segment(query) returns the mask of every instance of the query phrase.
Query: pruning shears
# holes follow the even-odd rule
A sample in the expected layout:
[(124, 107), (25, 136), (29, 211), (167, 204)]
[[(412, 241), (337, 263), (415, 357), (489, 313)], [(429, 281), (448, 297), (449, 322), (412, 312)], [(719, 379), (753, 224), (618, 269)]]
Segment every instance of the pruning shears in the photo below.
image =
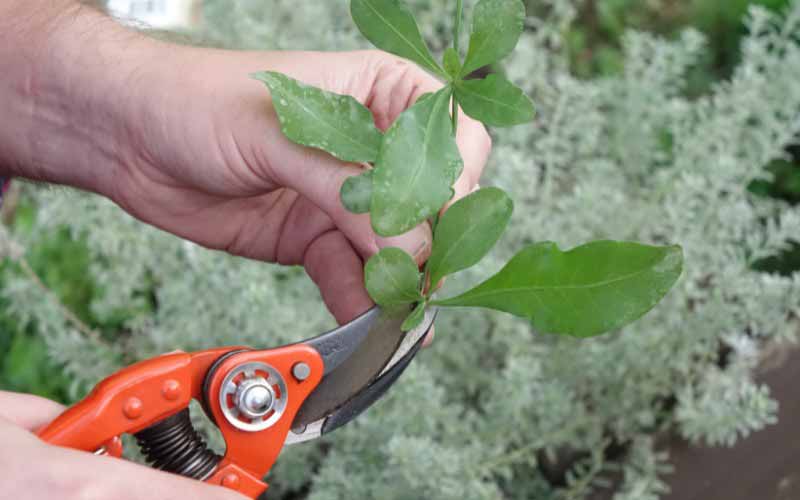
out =
[[(408, 333), (402, 332), (401, 325), (408, 311), (389, 311), (375, 307), (349, 323), (316, 337), (294, 344), (265, 350), (242, 347), (225, 347), (190, 353), (176, 351), (137, 363), (116, 373), (99, 383), (85, 399), (70, 408), (37, 433), (40, 438), (51, 444), (117, 457), (122, 455), (121, 434), (133, 434), (152, 467), (232, 489), (255, 499), (268, 487), (262, 479), (269, 471), (284, 446), (315, 439), (351, 421), (378, 400), (398, 378), (417, 353), (436, 316), (435, 309), (428, 310), (422, 324)], [(226, 453), (222, 457), (210, 450), (191, 423), (188, 406), (193, 399), (199, 402), (209, 419), (219, 428), (226, 444)]]

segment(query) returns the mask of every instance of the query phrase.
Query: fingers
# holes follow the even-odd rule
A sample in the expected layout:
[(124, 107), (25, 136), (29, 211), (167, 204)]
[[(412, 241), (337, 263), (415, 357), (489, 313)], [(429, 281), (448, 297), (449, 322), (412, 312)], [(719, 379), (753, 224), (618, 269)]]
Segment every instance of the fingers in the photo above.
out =
[(98, 457), (84, 452), (48, 447), (52, 455), (45, 463), (50, 467), (49, 475), (66, 484), (60, 488), (58, 498), (134, 500), (151, 500), (155, 498), (172, 499), (190, 498), (197, 500), (241, 500), (245, 498), (232, 490), (218, 486), (213, 486), (200, 481), (162, 472), (119, 459), (108, 457)]
[(414, 259), (418, 266), (422, 266), (430, 255), (432, 248), (432, 239), (433, 237), (430, 225), (426, 221), (410, 231), (398, 236), (383, 238), (379, 237), (377, 240), (379, 248), (383, 248), (394, 247), (403, 249)]
[(64, 411), (64, 407), (59, 404), (41, 397), (31, 395), (0, 391), (0, 416), (14, 424), (27, 430), (33, 430), (39, 428), (48, 423)]
[(312, 242), (305, 253), (304, 266), (309, 276), (318, 286), (325, 304), (340, 324), (348, 322), (368, 310), (373, 304), (364, 286), (363, 263), (344, 234), (337, 230), (332, 230), (321, 235)]
[[(48, 445), (16, 424), (16, 420), (0, 417), (0, 440), (5, 444), (0, 449), (0, 477), (14, 478), (4, 482), (4, 498), (26, 498), (93, 499), (138, 500), (190, 498), (200, 500), (245, 500), (242, 496), (230, 490), (174, 475), (161, 472), (120, 459), (96, 456), (91, 453)], [(0, 406), (5, 410), (26, 404), (43, 412), (55, 410), (57, 405), (40, 398), (0, 392)]]
[(461, 175), (454, 185), (455, 195), (447, 206), (471, 193), (477, 185), (488, 160), (492, 148), (491, 138), (482, 124), (461, 113), (459, 117), (459, 125), (456, 139), (464, 164), (464, 168)]
[(380, 129), (385, 130), (396, 120), (400, 113), (412, 105), (422, 95), (429, 92), (435, 92), (442, 88), (443, 84), (421, 69), (406, 60), (382, 52), (376, 51), (372, 53), (375, 59), (373, 79), (373, 84), (366, 105), (373, 114), (376, 124)]
[[(377, 60), (373, 87), (366, 104), (372, 112), (379, 128), (386, 129), (396, 120), (400, 113), (415, 102), (419, 97), (428, 92), (434, 92), (442, 88), (442, 83), (416, 66), (404, 60), (377, 51), (375, 55)], [(479, 180), (488, 159), (491, 148), (491, 138), (482, 124), (461, 112), (459, 116), (459, 122), (456, 140), (464, 162), (464, 168), (460, 177), (454, 185), (455, 195), (448, 205), (470, 193)]]
[(377, 237), (371, 226), (369, 214), (355, 214), (348, 211), (341, 203), (340, 188), (347, 178), (364, 173), (360, 167), (335, 160), (325, 153), (296, 146), (287, 142), (284, 147), (290, 153), (285, 165), (291, 165), (291, 171), (281, 169), (278, 179), (288, 187), (298, 192), (327, 214), (336, 226), (350, 241), (353, 247), (363, 259), (368, 259), (381, 248), (388, 246), (397, 246), (411, 255), (418, 254), (425, 251), (425, 245), (430, 245), (431, 239), (429, 228), (422, 225), (395, 239), (387, 240)]
[(366, 105), (373, 114), (376, 126), (382, 130), (388, 129), (401, 113), (415, 102), (419, 97), (428, 92), (434, 92), (442, 88), (442, 84), (422, 70), (405, 60), (377, 52), (376, 57), (374, 80)]
[(435, 337), (435, 326), (431, 326), (424, 340), (422, 345), (423, 347), (427, 347), (431, 345)]
[[(14, 477), (34, 476), (28, 488), (29, 498), (43, 498), (54, 497), (66, 499), (93, 499), (138, 500), (191, 498), (197, 500), (243, 500), (244, 497), (229, 489), (204, 483), (200, 481), (158, 471), (120, 459), (98, 456), (89, 453), (37, 443), (30, 451), (32, 456), (25, 466), (26, 470), (18, 470)], [(42, 489), (36, 494), (31, 494), (31, 489), (36, 493), (37, 488)]]
[(286, 153), (283, 165), (275, 167), (275, 174), (279, 182), (302, 195), (327, 214), (341, 231), (345, 233), (360, 254), (366, 256), (376, 253), (378, 249), (375, 235), (371, 227), (368, 214), (352, 214), (345, 209), (340, 200), (339, 193), (342, 185), (347, 178), (361, 174), (363, 170), (354, 165), (345, 164), (320, 151), (303, 148), (290, 143), (282, 138), (275, 138), (283, 142)]

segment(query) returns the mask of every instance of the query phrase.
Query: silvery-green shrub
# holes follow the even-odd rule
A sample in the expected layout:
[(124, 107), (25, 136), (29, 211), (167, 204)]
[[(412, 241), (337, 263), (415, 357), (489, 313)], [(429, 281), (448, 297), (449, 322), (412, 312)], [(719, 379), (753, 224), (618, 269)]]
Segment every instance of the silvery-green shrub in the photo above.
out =
[[(495, 137), (495, 148), (483, 185), (498, 185), (509, 192), (518, 206), (508, 232), (489, 259), (447, 283), (449, 291), (460, 291), (499, 267), (530, 235), (570, 246), (597, 238), (683, 244), (686, 263), (683, 278), (657, 309), (619, 333), (587, 341), (534, 335), (526, 322), (499, 314), (476, 311), (443, 313), (437, 324), (437, 341), (413, 365), (381, 404), (319, 445), (301, 445), (285, 451), (269, 478), (273, 499), (308, 486), (308, 499), (368, 498), (509, 499), (584, 498), (608, 468), (622, 470), (623, 483), (616, 490), (616, 500), (658, 499), (668, 478), (669, 460), (654, 444), (654, 433), (671, 428), (695, 443), (728, 444), (775, 421), (776, 405), (766, 388), (753, 382), (752, 372), (767, 344), (794, 338), (800, 313), (800, 274), (785, 277), (752, 271), (754, 261), (780, 252), (800, 236), (800, 208), (747, 193), (751, 180), (770, 176), (764, 167), (797, 141), (800, 133), (800, 0), (781, 17), (760, 9), (750, 10), (740, 64), (729, 81), (718, 83), (708, 95), (692, 100), (684, 96), (687, 72), (705, 49), (704, 37), (691, 30), (670, 41), (644, 33), (628, 33), (624, 40), (624, 73), (587, 81), (570, 76), (560, 34), (575, 20), (576, 4), (566, 0), (547, 0), (547, 18), (528, 18), (529, 30), (503, 70), (537, 101), (536, 125), (503, 131)], [(73, 383), (74, 396), (82, 395), (92, 384), (126, 363), (178, 348), (189, 350), (234, 343), (265, 347), (303, 338), (334, 325), (302, 270), (274, 267), (208, 251), (136, 222), (106, 200), (60, 189), (26, 188), (40, 208), (31, 234), (4, 235), (4, 248), (31, 248), (49, 232), (63, 225), (86, 240), (95, 260), (88, 271), (105, 291), (90, 307), (99, 318), (134, 309), (152, 288), (158, 308), (130, 316), (124, 327), (131, 333), (116, 341), (82, 333), (22, 274), (1, 290), (18, 318), (34, 326)], [(366, 47), (348, 17), (347, 2), (273, 2), (206, 0), (207, 25), (198, 37), (229, 48), (350, 49)], [(409, 1), (429, 39), (449, 29), (451, 4), (442, 0)], [(539, 466), (566, 450), (579, 452), (563, 489), (550, 486)], [(602, 451), (612, 443), (629, 443), (628, 453), (609, 463)], [(719, 366), (720, 351), (730, 351), (724, 368)]]

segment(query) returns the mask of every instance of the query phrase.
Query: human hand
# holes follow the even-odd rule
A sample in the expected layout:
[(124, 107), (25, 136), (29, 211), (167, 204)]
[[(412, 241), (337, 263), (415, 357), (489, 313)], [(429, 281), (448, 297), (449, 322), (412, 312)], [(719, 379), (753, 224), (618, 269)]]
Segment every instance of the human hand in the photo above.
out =
[[(427, 223), (398, 238), (379, 238), (372, 230), (368, 215), (355, 215), (342, 208), (338, 189), (347, 177), (358, 174), (361, 166), (344, 164), (322, 152), (295, 146), (284, 137), (263, 85), (246, 77), (249, 73), (266, 69), (280, 71), (302, 81), (338, 93), (351, 95), (371, 109), (378, 127), (385, 130), (400, 113), (424, 93), (437, 90), (441, 84), (414, 65), (379, 51), (335, 53), (303, 52), (246, 53), (186, 49), (187, 61), (176, 70), (157, 68), (160, 86), (148, 88), (149, 98), (131, 101), (131, 133), (125, 159), (108, 194), (128, 211), (143, 220), (208, 247), (227, 250), (233, 254), (288, 265), (303, 265), (320, 289), (326, 304), (339, 322), (347, 322), (373, 305), (363, 285), (363, 261), (386, 245), (402, 247), (421, 264), (429, 254), (432, 237)], [(466, 166), (455, 187), (457, 198), (468, 194), (476, 184), (489, 154), (490, 139), (481, 125), (461, 113), (458, 141)]]
[(0, 454), (0, 475), (3, 485), (3, 498), (56, 498), (64, 500), (141, 500), (190, 498), (201, 500), (242, 500), (245, 498), (230, 490), (155, 470), (123, 460), (47, 445), (35, 436), (32, 431), (44, 425), (64, 410), (59, 404), (37, 397), (0, 391), (0, 440), (3, 444)]
[[(305, 267), (337, 321), (347, 322), (373, 305), (363, 284), (363, 261), (386, 245), (403, 248), (421, 264), (429, 254), (432, 236), (426, 223), (397, 238), (377, 238), (367, 216), (348, 213), (339, 202), (339, 188), (346, 178), (359, 173), (361, 166), (341, 163), (325, 153), (297, 146), (284, 137), (264, 86), (247, 75), (271, 69), (324, 89), (353, 96), (372, 110), (377, 126), (384, 129), (422, 94), (439, 89), (441, 84), (413, 64), (382, 52), (238, 52), (176, 46), (141, 36), (72, 0), (36, 1), (37, 9), (20, 0), (0, 7), (0, 103), (9, 116), (0, 123), (0, 162), (15, 175), (76, 186), (104, 194), (141, 220), (205, 246), (264, 261)], [(461, 113), (457, 139), (466, 168), (455, 185), (456, 199), (468, 194), (476, 184), (490, 151), (490, 139), (483, 126)], [(4, 29), (3, 19), (17, 20)]]

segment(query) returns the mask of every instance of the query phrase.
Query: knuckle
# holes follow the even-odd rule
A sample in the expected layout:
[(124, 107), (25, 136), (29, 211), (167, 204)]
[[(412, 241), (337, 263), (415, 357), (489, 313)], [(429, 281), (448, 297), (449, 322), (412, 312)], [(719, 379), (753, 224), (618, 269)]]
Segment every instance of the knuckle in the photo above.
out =
[(383, 79), (387, 79), (391, 77), (394, 80), (401, 80), (409, 78), (414, 79), (422, 79), (424, 74), (427, 79), (427, 74), (410, 61), (392, 54), (378, 50), (373, 54), (375, 67), (379, 76)]
[(384, 74), (387, 68), (391, 67), (391, 60), (394, 56), (388, 53), (375, 49), (374, 49), (364, 51), (364, 56), (363, 60), (372, 75), (377, 79), (380, 75)]
[(488, 153), (493, 147), (493, 140), (490, 134), (486, 131), (485, 127), (484, 126), (483, 133), (483, 142), (484, 150)]
[(403, 61), (403, 59), (388, 52), (378, 49), (370, 49), (366, 51), (368, 57), (375, 63), (379, 65), (390, 65), (397, 62)]

